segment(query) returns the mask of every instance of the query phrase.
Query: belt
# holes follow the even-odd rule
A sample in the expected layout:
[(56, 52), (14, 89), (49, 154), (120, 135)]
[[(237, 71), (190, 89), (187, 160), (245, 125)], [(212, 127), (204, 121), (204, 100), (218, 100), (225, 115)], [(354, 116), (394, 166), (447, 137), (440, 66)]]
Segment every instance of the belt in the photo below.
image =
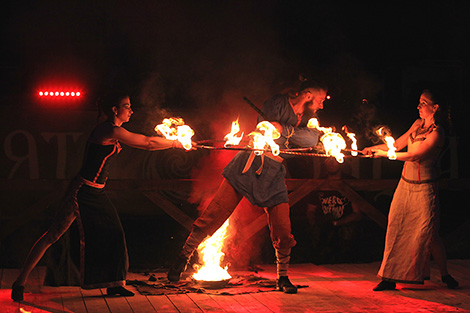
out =
[(85, 185), (96, 188), (101, 189), (105, 187), (105, 184), (101, 184), (93, 182), (82, 177), (80, 177), (82, 181), (83, 181)]
[(402, 174), (401, 179), (408, 183), (413, 184), (422, 184), (433, 183), (437, 181), (437, 179), (435, 178), (424, 180), (413, 180), (405, 178)]
[[(281, 163), (283, 162), (283, 158), (277, 155), (275, 155), (270, 152), (265, 152), (260, 156), (261, 158), (261, 163), (260, 167), (256, 170), (256, 175), (260, 175), (262, 171), (264, 163), (264, 158), (265, 156), (277, 162)], [(256, 155), (253, 150), (249, 156), (244, 168), (242, 172), (243, 174), (247, 172), (251, 166), (253, 162)]]

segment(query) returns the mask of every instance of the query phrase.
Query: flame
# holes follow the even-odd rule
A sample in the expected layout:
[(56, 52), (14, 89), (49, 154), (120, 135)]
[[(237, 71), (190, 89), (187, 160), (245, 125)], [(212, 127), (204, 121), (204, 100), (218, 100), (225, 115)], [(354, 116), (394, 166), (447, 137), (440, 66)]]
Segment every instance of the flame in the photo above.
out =
[(279, 146), (273, 140), (280, 138), (280, 134), (276, 127), (270, 123), (266, 121), (261, 121), (256, 127), (256, 131), (251, 132), (249, 135), (252, 139), (253, 148), (255, 149), (255, 155), (261, 155), (265, 152), (259, 150), (264, 150), (270, 147), (273, 155), (279, 155), (280, 151)]
[(243, 137), (243, 133), (244, 135), (243, 131), (240, 136), (237, 137), (236, 135), (239, 131), (240, 133), (240, 127), (238, 121), (238, 117), (237, 120), (233, 121), (230, 133), (225, 136), (224, 139), (226, 141), (224, 145), (224, 147), (227, 147), (233, 145), (238, 145)]
[(346, 148), (346, 143), (343, 137), (339, 133), (335, 133), (331, 127), (326, 128), (324, 127), (320, 127), (317, 118), (311, 118), (308, 122), (307, 127), (317, 129), (325, 134), (320, 138), (320, 140), (324, 147), (326, 155), (335, 157), (338, 163), (344, 163), (344, 154), (340, 151)]
[(384, 141), (387, 145), (388, 149), (387, 155), (390, 160), (395, 160), (397, 157), (395, 151), (396, 151), (396, 147), (394, 146), (395, 140), (390, 134), (390, 132), (383, 127), (380, 127), (377, 131), (377, 133)]
[(196, 280), (203, 281), (218, 281), (230, 279), (231, 277), (227, 270), (228, 266), (221, 268), (220, 263), (224, 255), (222, 251), (224, 240), (226, 236), (227, 228), (229, 224), (228, 218), (223, 225), (210, 237), (206, 238), (197, 248), (200, 258), (203, 264), (192, 277)]
[(326, 154), (330, 156), (334, 156), (339, 164), (344, 162), (344, 154), (340, 151), (346, 148), (346, 143), (344, 139), (341, 135), (337, 133), (331, 132), (332, 133), (327, 133), (323, 135), (320, 139), (322, 142), (325, 149)]
[(330, 133), (334, 130), (330, 127), (326, 128), (325, 127), (321, 127), (320, 128), (319, 123), (317, 118), (310, 118), (308, 122), (307, 127), (310, 128), (316, 129), (324, 133)]
[(351, 145), (351, 149), (354, 151), (351, 151), (351, 155), (353, 156), (357, 156), (358, 154), (357, 150), (358, 150), (356, 135), (357, 134), (349, 132), (347, 127), (346, 125), (342, 128), (346, 133), (346, 134), (351, 141), (352, 141)]
[(189, 150), (192, 148), (192, 143), (191, 138), (194, 134), (194, 132), (189, 126), (184, 124), (184, 120), (181, 118), (165, 118), (162, 122), (162, 124), (156, 125), (155, 130), (160, 132), (166, 139), (171, 140), (177, 140), (183, 145), (184, 149)]

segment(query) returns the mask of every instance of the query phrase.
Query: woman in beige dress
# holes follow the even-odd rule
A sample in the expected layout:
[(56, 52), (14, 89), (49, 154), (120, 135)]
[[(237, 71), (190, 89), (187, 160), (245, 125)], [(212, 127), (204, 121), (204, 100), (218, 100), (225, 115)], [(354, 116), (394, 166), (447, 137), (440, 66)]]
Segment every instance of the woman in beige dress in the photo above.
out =
[[(372, 290), (377, 291), (396, 289), (396, 283), (423, 284), (425, 280), (429, 279), (430, 270), (429, 265), (432, 253), (442, 275), (442, 280), (450, 289), (458, 288), (458, 282), (448, 273), (445, 248), (439, 235), (439, 204), (437, 178), (435, 171), (435, 166), (437, 159), (445, 144), (445, 136), (443, 127), (439, 120), (439, 116), (443, 113), (447, 113), (436, 93), (426, 89), (421, 94), (418, 106), (419, 116), (408, 131), (396, 140), (395, 145), (397, 149), (396, 160), (404, 162), (402, 175), (393, 197), (389, 213), (387, 231), (383, 259), (377, 276), (383, 280)], [(365, 153), (372, 154), (376, 157), (387, 157), (388, 146), (385, 144), (364, 148)], [(407, 151), (399, 152), (406, 147)]]

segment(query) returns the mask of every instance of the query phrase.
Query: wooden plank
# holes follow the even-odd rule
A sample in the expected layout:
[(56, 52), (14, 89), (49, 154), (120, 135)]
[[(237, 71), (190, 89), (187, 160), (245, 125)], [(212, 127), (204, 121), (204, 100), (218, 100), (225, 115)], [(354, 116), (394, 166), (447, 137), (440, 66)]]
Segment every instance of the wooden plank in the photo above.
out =
[(291, 313), (301, 312), (305, 312), (310, 308), (308, 304), (303, 300), (303, 296), (300, 294), (286, 294), (279, 291), (273, 292), (264, 292), (251, 294), (254, 298), (274, 312), (287, 312)]
[(360, 312), (361, 311), (377, 311), (381, 309), (374, 299), (370, 298), (371, 292), (371, 283), (356, 273), (346, 273), (346, 279), (340, 279), (333, 281), (323, 283), (322, 286), (329, 289), (333, 293), (342, 297), (342, 300), (348, 301), (348, 308), (354, 311)]
[(360, 191), (381, 191), (389, 189), (395, 189), (398, 183), (398, 179), (343, 179), (342, 181), (349, 186), (355, 190)]
[[(278, 291), (236, 295), (214, 295), (195, 293), (152, 296), (144, 296), (136, 293), (135, 297), (106, 297), (104, 289), (82, 290), (78, 287), (50, 287), (42, 286), (44, 268), (38, 268), (32, 273), (28, 286), (29, 291), (26, 295), (26, 300), (20, 304), (12, 302), (10, 298), (11, 286), (5, 285), (5, 281), (13, 282), (19, 270), (0, 269), (1, 284), (0, 295), (0, 313), (18, 313), (20, 308), (30, 312), (70, 312), (79, 313), (110, 312), (114, 313), (125, 312), (254, 312), (258, 313), (271, 312), (452, 312), (470, 312), (470, 296), (468, 292), (470, 260), (449, 260), (448, 265), (451, 273), (461, 277), (462, 288), (455, 290), (448, 289), (440, 280), (440, 274), (434, 261), (431, 268), (431, 281), (421, 285), (411, 285), (399, 284), (396, 291), (375, 292), (371, 290), (380, 280), (376, 275), (380, 262), (361, 264), (328, 264), (324, 265), (304, 264), (292, 264), (288, 275), (294, 284), (305, 285), (293, 296)], [(275, 265), (261, 265), (260, 276), (271, 279), (275, 276)], [(143, 275), (131, 272), (129, 277), (144, 279)]]
[(6, 313), (15, 313), (19, 312), (20, 304), (12, 301), (11, 298), (11, 288), (12, 284), (16, 279), (19, 273), (19, 269), (2, 269), (0, 279), (1, 277), (0, 284), (0, 308)]
[[(132, 307), (129, 302), (128, 302), (126, 297), (114, 296), (104, 296), (104, 299), (106, 303), (109, 308), (109, 311), (113, 313), (132, 313), (134, 312)], [(106, 290), (104, 288), (101, 293), (106, 294)], [(152, 312), (154, 311), (150, 311), (148, 312)]]
[[(125, 288), (135, 293), (134, 297), (105, 296), (104, 298), (108, 305), (111, 312), (116, 313), (122, 313), (145, 312), (155, 312), (154, 308), (145, 296), (140, 295), (138, 291), (135, 287), (131, 285), (127, 285)], [(148, 278), (146, 276), (139, 273), (130, 272), (126, 275), (128, 280), (145, 280)], [(106, 289), (102, 289), (102, 293), (106, 295)]]
[(175, 306), (168, 298), (166, 295), (153, 295), (149, 296), (146, 296), (148, 300), (151, 304), (155, 310), (156, 312), (160, 312), (175, 313), (180, 312)]
[(267, 217), (265, 212), (263, 210), (262, 214), (261, 214), (250, 223), (241, 229), (238, 233), (240, 236), (239, 240), (241, 241), (245, 241), (249, 239), (261, 230), (267, 227)]
[(50, 191), (65, 190), (65, 189), (69, 183), (69, 180), (51, 179), (39, 179), (35, 180), (31, 179), (0, 179), (0, 190), (7, 191), (16, 191), (21, 190), (26, 192), (29, 191)]
[(158, 312), (151, 303), (146, 296), (144, 296), (140, 295), (137, 289), (133, 286), (126, 286), (127, 289), (135, 293), (135, 296), (125, 298), (129, 304), (132, 309), (133, 312), (144, 312), (149, 313), (154, 312)]
[(94, 312), (98, 312), (102, 313), (111, 312), (103, 296), (103, 292), (99, 289), (94, 289), (90, 290), (80, 289), (80, 292), (83, 298), (87, 312), (92, 313)]
[(183, 212), (176, 206), (171, 202), (157, 192), (142, 192), (143, 194), (175, 220), (181, 225), (187, 229), (187, 230), (191, 230), (194, 220)]
[(6, 290), (0, 290), (0, 304), (1, 312), (4, 313), (16, 313), (21, 312), (20, 309), (22, 307), (20, 303), (14, 302), (10, 299), (10, 291)]
[(233, 296), (237, 302), (248, 310), (249, 312), (266, 313), (275, 312), (271, 310), (265, 305), (260, 302), (250, 294), (240, 294), (242, 295), (237, 295)]
[[(178, 190), (176, 191), (184, 190), (190, 191), (193, 183), (197, 180), (189, 179), (109, 179), (107, 182), (107, 190), (127, 190), (134, 189), (151, 191), (158, 190)], [(39, 179), (35, 180), (27, 179), (0, 179), (0, 190), (7, 191), (15, 191), (20, 190), (25, 191), (50, 191), (65, 190), (71, 180), (61, 179)]]
[(190, 313), (197, 312), (203, 312), (192, 300), (187, 294), (171, 294), (166, 296), (168, 297), (168, 298), (179, 311), (182, 312), (186, 313), (186, 312)]
[[(395, 296), (400, 297), (399, 303), (403, 306), (408, 306), (417, 310), (427, 309), (431, 312), (449, 311), (452, 312), (454, 311), (453, 307), (459, 308), (470, 308), (470, 296), (465, 290), (449, 290), (440, 280), (440, 274), (435, 264), (432, 264), (431, 273), (431, 281), (426, 281), (424, 285), (397, 284), (397, 291), (388, 291), (385, 293), (394, 293)], [(375, 263), (372, 268), (367, 264), (351, 264), (343, 265), (351, 268), (351, 272), (355, 270), (359, 273), (363, 274), (365, 278), (369, 279), (374, 282), (368, 289), (370, 290), (381, 280), (375, 276), (380, 263)], [(381, 297), (382, 292), (370, 292), (373, 294), (379, 294), (375, 297)], [(330, 265), (331, 267), (338, 268), (338, 265)], [(394, 304), (389, 303), (390, 306)], [(381, 301), (385, 301), (383, 298)]]
[(224, 308), (212, 297), (207, 294), (201, 293), (187, 293), (188, 297), (192, 299), (203, 312), (220, 312), (224, 311)]
[(388, 218), (378, 210), (365, 200), (358, 194), (349, 186), (340, 180), (330, 181), (331, 186), (335, 188), (335, 189), (339, 191), (351, 201), (356, 203), (358, 208), (367, 216), (381, 227), (386, 229), (387, 223)]
[(322, 311), (343, 311), (345, 307), (351, 307), (351, 301), (343, 297), (341, 293), (330, 289), (327, 283), (332, 282), (343, 281), (350, 277), (359, 276), (359, 275), (348, 275), (346, 277), (337, 271), (326, 267), (322, 265), (320, 266), (309, 264), (301, 264), (297, 265), (292, 265), (291, 276), (291, 281), (295, 284), (306, 285), (309, 287), (299, 289), (298, 293), (309, 307), (315, 310)]
[(82, 313), (88, 313), (83, 299), (80, 291), (80, 287), (72, 286), (62, 286), (58, 287), (62, 295), (63, 306), (65, 312)]
[(289, 199), (289, 204), (291, 207), (294, 205), (313, 191), (319, 189), (326, 182), (325, 180), (315, 179), (308, 179), (310, 180), (306, 180), (304, 184), (303, 184), (293, 191), (288, 195)]
[(143, 191), (172, 190), (182, 192), (180, 191), (191, 192), (192, 186), (198, 180), (190, 179), (137, 179), (133, 180), (127, 179), (110, 179), (107, 183), (107, 190), (122, 190), (137, 189)]
[(46, 266), (36, 266), (31, 273), (29, 277), (29, 284), (31, 285), (31, 289), (32, 293), (29, 300), (31, 304), (32, 309), (29, 311), (32, 313), (37, 313), (46, 311), (53, 312), (59, 311), (64, 311), (62, 296), (58, 289), (58, 288), (43, 285), (46, 272)]
[[(319, 312), (344, 312), (346, 307), (345, 303), (340, 297), (340, 293), (339, 295), (326, 288), (322, 284), (323, 280), (318, 281), (313, 281), (307, 282), (308, 287), (299, 291), (302, 297), (302, 301), (306, 303), (312, 311)], [(302, 285), (306, 282), (301, 281)]]
[(20, 308), (20, 303), (14, 302), (12, 301), (10, 296), (11, 294), (11, 286), (7, 288), (0, 289), (0, 312), (5, 313), (18, 313)]
[[(347, 307), (349, 311), (354, 312), (395, 312), (397, 308), (401, 312), (408, 312), (405, 308), (415, 306), (407, 298), (403, 298), (398, 294), (393, 291), (379, 292), (373, 292), (372, 287), (377, 283), (364, 279), (359, 279), (364, 274), (355, 274), (353, 269), (346, 270), (340, 265), (337, 264), (333, 265), (322, 265), (329, 269), (336, 278), (320, 282), (319, 286), (332, 293), (341, 297), (340, 301), (342, 302), (341, 306)], [(368, 276), (373, 277), (372, 273)]]
[(235, 300), (234, 296), (226, 295), (210, 295), (211, 298), (215, 301), (222, 307), (225, 312), (235, 312), (233, 313), (240, 312), (250, 312), (238, 302)]

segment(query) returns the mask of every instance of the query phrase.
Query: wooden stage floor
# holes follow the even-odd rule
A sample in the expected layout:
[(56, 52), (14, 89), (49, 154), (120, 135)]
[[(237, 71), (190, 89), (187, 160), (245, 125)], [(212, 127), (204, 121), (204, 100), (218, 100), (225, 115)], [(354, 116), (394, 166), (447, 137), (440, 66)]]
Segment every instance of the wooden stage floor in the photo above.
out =
[[(440, 275), (434, 263), (431, 274), (431, 280), (422, 285), (398, 285), (396, 291), (373, 292), (372, 289), (378, 282), (376, 275), (379, 263), (322, 265), (304, 264), (293, 264), (288, 275), (294, 284), (304, 286), (297, 294), (291, 295), (275, 291), (233, 295), (216, 295), (204, 293), (194, 293), (143, 296), (132, 286), (127, 286), (137, 294), (133, 297), (106, 297), (106, 290), (83, 290), (78, 287), (50, 287), (42, 286), (45, 269), (40, 267), (33, 272), (25, 291), (25, 301), (16, 304), (10, 299), (11, 285), (19, 270), (13, 269), (0, 269), (0, 313), (35, 312), (115, 313), (162, 312), (254, 312), (258, 313), (269, 312), (470, 312), (470, 260), (449, 260), (449, 271), (462, 285), (456, 290), (449, 290), (440, 280)], [(257, 275), (271, 279), (275, 278), (275, 267), (270, 264), (262, 267)], [(145, 281), (148, 277), (138, 273), (129, 273), (129, 280), (139, 279)]]

